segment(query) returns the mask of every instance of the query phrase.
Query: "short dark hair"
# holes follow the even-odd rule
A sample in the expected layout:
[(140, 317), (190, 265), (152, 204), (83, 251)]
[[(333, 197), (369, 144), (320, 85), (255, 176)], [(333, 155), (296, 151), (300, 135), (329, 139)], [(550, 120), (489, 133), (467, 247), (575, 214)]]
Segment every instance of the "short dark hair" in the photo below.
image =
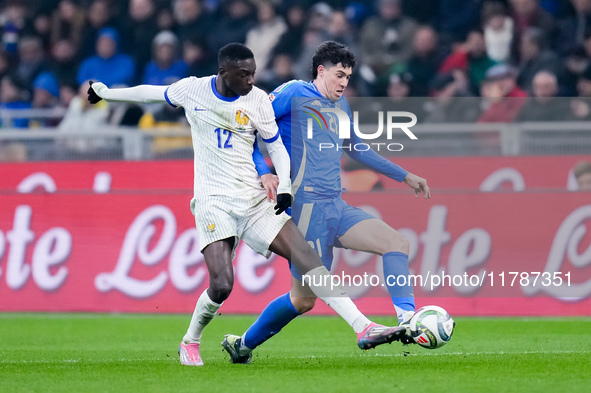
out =
[(313, 79), (317, 78), (317, 70), (319, 65), (329, 66), (329, 64), (335, 66), (340, 63), (345, 68), (354, 67), (356, 63), (355, 55), (349, 51), (348, 47), (342, 44), (332, 41), (326, 41), (319, 46), (312, 60), (312, 69)]
[(254, 58), (253, 52), (249, 49), (246, 45), (238, 43), (230, 43), (221, 48), (218, 53), (218, 66), (230, 62), (235, 62)]

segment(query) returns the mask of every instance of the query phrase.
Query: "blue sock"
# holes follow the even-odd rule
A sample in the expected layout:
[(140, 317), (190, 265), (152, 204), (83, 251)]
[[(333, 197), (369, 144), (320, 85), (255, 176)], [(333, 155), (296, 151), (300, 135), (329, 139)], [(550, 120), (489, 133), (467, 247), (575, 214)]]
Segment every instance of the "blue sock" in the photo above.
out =
[[(409, 311), (415, 312), (415, 303), (412, 283), (409, 282), (408, 278), (409, 274), (408, 259), (408, 255), (401, 252), (388, 252), (383, 255), (383, 270), (387, 288), (390, 295), (399, 318), (399, 322), (402, 322), (401, 318), (404, 312)], [(394, 280), (399, 276), (406, 276), (406, 285), (402, 286), (398, 286)], [(388, 284), (388, 277), (390, 276), (390, 284)]]
[(269, 303), (255, 322), (249, 328), (243, 336), (243, 344), (250, 349), (254, 349), (276, 334), (292, 320), (300, 314), (294, 307), (290, 299), (290, 292), (280, 296)]

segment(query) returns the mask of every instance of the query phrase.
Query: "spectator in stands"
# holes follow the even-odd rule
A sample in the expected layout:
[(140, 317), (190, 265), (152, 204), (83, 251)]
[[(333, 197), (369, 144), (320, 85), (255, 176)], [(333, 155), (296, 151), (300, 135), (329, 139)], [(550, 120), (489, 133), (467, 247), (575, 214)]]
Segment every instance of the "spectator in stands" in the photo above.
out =
[(514, 24), (512, 19), (508, 16), (506, 7), (503, 3), (496, 1), (488, 1), (483, 4), (482, 13), (482, 19), (487, 56), (496, 62), (502, 63), (506, 63), (510, 61), (512, 53), (512, 48), (514, 32)]
[(564, 63), (568, 73), (569, 79), (574, 80), (575, 85), (577, 79), (591, 62), (591, 27), (586, 34), (585, 32), (585, 39), (583, 44), (574, 49), (569, 53), (567, 55), (566, 59), (564, 59)]
[(164, 30), (176, 31), (177, 29), (176, 23), (172, 9), (167, 7), (159, 7), (156, 16), (156, 23), (158, 31), (166, 31)]
[(503, 123), (510, 123), (514, 121), (521, 108), (527, 100), (527, 93), (520, 89), (516, 84), (516, 78), (514, 69), (507, 65), (501, 64), (490, 68), (486, 73), (486, 77), (481, 86), (481, 94), (484, 99), (484, 103), (488, 106), (479, 118), (477, 122), (492, 123), (498, 122)]
[(355, 53), (357, 51), (355, 50), (356, 44), (355, 29), (352, 27), (343, 11), (338, 10), (334, 12), (333, 11), (330, 23), (328, 29), (329, 39), (343, 44), (349, 47), (350, 50)]
[(591, 0), (569, 0), (573, 8), (573, 13), (558, 22), (559, 36), (557, 50), (562, 54), (569, 54), (578, 48), (583, 46), (586, 38), (586, 34), (591, 24)]
[(35, 36), (26, 36), (21, 39), (20, 40), (18, 45), (19, 61), (16, 67), (16, 75), (27, 89), (32, 90), (32, 84), (34, 79), (42, 72), (48, 70), (48, 65), (45, 56), (42, 42), (40, 38)]
[(389, 75), (387, 87), (386, 92), (388, 97), (395, 98), (404, 98), (412, 96), (412, 92), (413, 75), (405, 71), (401, 72), (393, 72)]
[(429, 26), (422, 26), (417, 30), (413, 39), (412, 48), (412, 54), (407, 63), (407, 71), (413, 76), (414, 86), (414, 95), (425, 97), (429, 94), (429, 84), (435, 76), (439, 67), (442, 63), (444, 55), (439, 49), (438, 40), (438, 36), (435, 30)]
[(0, 78), (1, 80), (4, 76), (8, 75), (11, 69), (11, 60), (8, 54), (4, 51), (0, 50)]
[(66, 83), (69, 84), (76, 82), (76, 75), (71, 71), (78, 69), (79, 64), (76, 56), (77, 52), (73, 43), (66, 39), (58, 41), (51, 46), (51, 56), (49, 66), (51, 71), (57, 78), (60, 84)]
[(314, 55), (319, 45), (323, 42), (329, 39), (328, 27), (332, 18), (333, 10), (327, 3), (321, 2), (314, 5), (310, 10), (308, 23), (304, 31), (302, 41), (302, 47), (300, 55), (296, 62), (294, 69), (297, 78), (306, 80), (310, 78), (310, 60)]
[(365, 2), (357, 1), (350, 1), (344, 9), (344, 13), (347, 18), (347, 20), (353, 31), (356, 38), (356, 40), (359, 35), (359, 31), (365, 21), (370, 13), (370, 9), (374, 7), (371, 3), (367, 5)]
[(568, 119), (569, 115), (569, 107), (567, 99), (557, 97), (559, 89), (557, 77), (552, 72), (543, 70), (538, 72), (533, 78), (532, 87), (532, 96), (523, 106), (517, 116), (516, 121), (563, 121)]
[[(540, 5), (539, 0), (509, 0), (512, 17), (515, 23), (516, 40), (520, 40), (522, 34), (530, 27), (537, 27), (541, 29), (546, 37), (552, 38), (555, 37), (556, 29), (556, 22), (553, 16), (542, 8)], [(553, 42), (551, 42), (550, 47), (554, 47)]]
[(179, 46), (177, 37), (170, 31), (162, 31), (156, 35), (152, 43), (153, 59), (146, 67), (144, 72), (143, 83), (153, 85), (169, 85), (187, 76), (188, 76), (188, 66), (183, 60), (179, 59)]
[(439, 70), (441, 74), (449, 73), (456, 69), (464, 70), (467, 73), (470, 85), (474, 90), (474, 92), (478, 92), (488, 70), (497, 63), (488, 57), (486, 50), (486, 46), (483, 34), (481, 30), (476, 29), (469, 32), (465, 42), (457, 47), (443, 62)]
[[(34, 88), (33, 93), (32, 107), (35, 109), (51, 109), (58, 108), (60, 103), (59, 99), (60, 93), (60, 89), (59, 84), (55, 76), (50, 72), (45, 71), (39, 74), (33, 83)], [(59, 116), (54, 117), (42, 117), (32, 120), (29, 127), (37, 126), (40, 127), (55, 127), (59, 122)]]
[(296, 78), (293, 71), (293, 64), (294, 62), (290, 55), (286, 53), (278, 53), (273, 58), (271, 62), (272, 66), (269, 70), (265, 70), (261, 73), (258, 84), (259, 87), (269, 93), (282, 84)]
[(428, 123), (456, 123), (475, 122), (481, 114), (480, 104), (480, 100), (472, 95), (470, 91), (468, 79), (464, 71), (456, 69), (452, 73), (437, 75), (430, 85), (430, 94), (432, 97), (427, 108), (427, 114), (424, 121)]
[(412, 41), (418, 27), (415, 21), (403, 15), (401, 8), (400, 0), (378, 0), (378, 15), (367, 19), (363, 25), (360, 36), (360, 45), (362, 62), (370, 67), (377, 77), (382, 75), (387, 72), (390, 66), (394, 63), (404, 63), (409, 59), (412, 53)]
[(51, 21), (51, 16), (54, 12), (54, 8), (44, 7), (44, 9), (38, 11), (34, 14), (33, 19), (33, 30), (31, 35), (33, 35), (41, 38), (43, 43), (43, 48), (50, 48), (52, 22)]
[(114, 85), (123, 84), (128, 85), (133, 82), (135, 67), (134, 61), (129, 55), (118, 53), (119, 35), (115, 29), (108, 27), (102, 29), (99, 34), (96, 45), (96, 52), (97, 54), (84, 60), (81, 65), (78, 72), (77, 80), (80, 85), (85, 81), (90, 80), (98, 80), (110, 87)]
[(573, 98), (570, 103), (571, 112), (571, 118), (576, 121), (591, 121), (591, 65), (589, 65), (579, 77), (577, 84), (578, 97)]
[(245, 44), (252, 50), (257, 66), (257, 73), (254, 78), (260, 77), (260, 71), (265, 70), (269, 65), (273, 49), (278, 42), (282, 34), (287, 31), (287, 26), (282, 17), (277, 15), (273, 3), (269, 0), (264, 0), (258, 3), (257, 12), (257, 24), (247, 32)]
[(528, 28), (523, 33), (521, 37), (520, 48), (520, 64), (517, 82), (522, 90), (530, 91), (532, 87), (532, 82), (534, 77), (539, 71), (546, 70), (551, 72), (558, 78), (559, 84), (564, 86), (566, 82), (566, 71), (562, 62), (556, 53), (549, 49), (547, 43), (543, 30), (536, 28)]
[(2, 37), (3, 50), (13, 55), (17, 54), (18, 43), (25, 35), (32, 34), (27, 17), (27, 8), (25, 3), (21, 1), (9, 1), (4, 4), (2, 9), (0, 12), (0, 30)]
[[(447, 45), (460, 42), (465, 38), (470, 31), (478, 26), (482, 0), (438, 0), (438, 11), (430, 11), (437, 14), (437, 20), (436, 25), (441, 35), (441, 41)], [(419, 3), (422, 7), (427, 8), (425, 2), (420, 2), (412, 1), (415, 3)]]
[(91, 132), (100, 130), (102, 126), (107, 125), (108, 114), (108, 105), (104, 100), (95, 105), (91, 105), (87, 99), (88, 81), (81, 84), (76, 96), (71, 101), (65, 115), (59, 124), (58, 129), (58, 133), (76, 133), (81, 135), (78, 137), (70, 137), (59, 138), (58, 145), (67, 151), (63, 158), (75, 158), (79, 159), (89, 153), (93, 153), (108, 145), (108, 141), (103, 138), (83, 136), (87, 132)]
[(573, 172), (575, 177), (577, 181), (578, 191), (591, 191), (591, 162), (585, 161), (581, 161), (574, 167)]
[(55, 45), (58, 41), (67, 40), (73, 44), (75, 50), (77, 51), (80, 45), (86, 16), (82, 8), (73, 0), (60, 0), (57, 8), (53, 13), (51, 17), (50, 45)]
[(422, 2), (418, 2), (414, 0), (401, 0), (402, 10), (403, 14), (413, 19), (418, 23), (424, 25), (429, 25), (434, 26), (437, 24), (439, 15), (438, 14), (438, 10), (436, 8), (441, 0), (436, 1), (428, 3)]
[(96, 42), (100, 31), (106, 27), (115, 27), (110, 5), (108, 0), (94, 0), (90, 5), (87, 14), (87, 21), (84, 32), (83, 31), (82, 43), (78, 57), (83, 59), (93, 55)]
[(172, 7), (174, 19), (177, 25), (176, 32), (181, 42), (191, 39), (194, 37), (206, 37), (212, 27), (210, 20), (201, 0), (173, 0)]
[[(413, 98), (413, 79), (412, 74), (405, 72), (395, 72), (390, 75), (387, 90), (387, 96), (389, 99), (389, 103), (393, 103), (397, 111), (407, 111), (416, 115), (419, 122), (423, 121), (425, 118), (424, 98)], [(408, 121), (408, 119), (404, 119), (403, 121)]]
[(135, 83), (139, 82), (145, 67), (151, 58), (151, 47), (153, 39), (157, 33), (156, 14), (156, 9), (154, 0), (130, 0), (129, 5), (128, 19), (125, 23), (125, 34), (122, 35), (122, 47), (133, 58), (136, 68), (136, 78), (132, 81)]
[(207, 35), (208, 45), (212, 53), (217, 53), (221, 47), (225, 45), (229, 42), (235, 42), (244, 43), (246, 39), (246, 34), (255, 24), (253, 14), (253, 10), (250, 3), (246, 0), (228, 0), (222, 3), (223, 11), (222, 18), (213, 25)]
[(287, 30), (281, 37), (273, 52), (278, 53), (286, 53), (293, 59), (298, 59), (300, 56), (302, 48), (302, 40), (304, 33), (306, 17), (306, 12), (301, 4), (296, 3), (289, 6), (286, 13)]
[(60, 102), (59, 106), (63, 108), (68, 108), (73, 98), (77, 96), (78, 92), (78, 85), (75, 81), (73, 82), (60, 82), (60, 88), (59, 86), (60, 91), (59, 102)]
[[(16, 76), (12, 74), (9, 74), (1, 78), (0, 85), (0, 109), (15, 110), (31, 109), (31, 103), (29, 99), (29, 93), (25, 87)], [(21, 128), (27, 128), (29, 123), (28, 118), (13, 118), (11, 124), (3, 124), (0, 117), (0, 125), (4, 128), (8, 127)]]
[(209, 51), (205, 39), (198, 36), (183, 40), (182, 55), (183, 59), (188, 66), (188, 75), (192, 76), (201, 77), (211, 75), (217, 73), (217, 62), (214, 58), (213, 54)]

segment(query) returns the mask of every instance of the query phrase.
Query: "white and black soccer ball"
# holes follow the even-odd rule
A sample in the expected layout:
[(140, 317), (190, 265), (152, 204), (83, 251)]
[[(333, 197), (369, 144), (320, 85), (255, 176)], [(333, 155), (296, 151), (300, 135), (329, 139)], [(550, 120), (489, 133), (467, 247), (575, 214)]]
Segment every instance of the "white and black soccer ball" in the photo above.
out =
[(447, 311), (440, 307), (431, 305), (422, 307), (414, 314), (410, 321), (410, 331), (413, 338), (416, 343), (424, 348), (433, 349), (439, 348), (446, 344), (451, 338), (455, 327), (455, 323)]

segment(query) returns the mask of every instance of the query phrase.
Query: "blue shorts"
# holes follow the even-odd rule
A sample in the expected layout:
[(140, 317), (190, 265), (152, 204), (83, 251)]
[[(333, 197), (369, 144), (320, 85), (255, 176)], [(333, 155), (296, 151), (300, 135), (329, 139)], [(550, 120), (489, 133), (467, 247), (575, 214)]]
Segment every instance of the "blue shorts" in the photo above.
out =
[[(333, 247), (344, 248), (338, 239), (359, 222), (369, 219), (374, 219), (375, 217), (360, 209), (349, 205), (339, 195), (331, 199), (311, 200), (305, 200), (302, 198), (296, 198), (292, 207), (292, 218), (304, 236), (309, 245), (319, 254), (325, 267), (330, 271), (333, 260)], [(302, 273), (290, 262), (290, 270), (293, 277), (301, 281), (302, 277)]]

